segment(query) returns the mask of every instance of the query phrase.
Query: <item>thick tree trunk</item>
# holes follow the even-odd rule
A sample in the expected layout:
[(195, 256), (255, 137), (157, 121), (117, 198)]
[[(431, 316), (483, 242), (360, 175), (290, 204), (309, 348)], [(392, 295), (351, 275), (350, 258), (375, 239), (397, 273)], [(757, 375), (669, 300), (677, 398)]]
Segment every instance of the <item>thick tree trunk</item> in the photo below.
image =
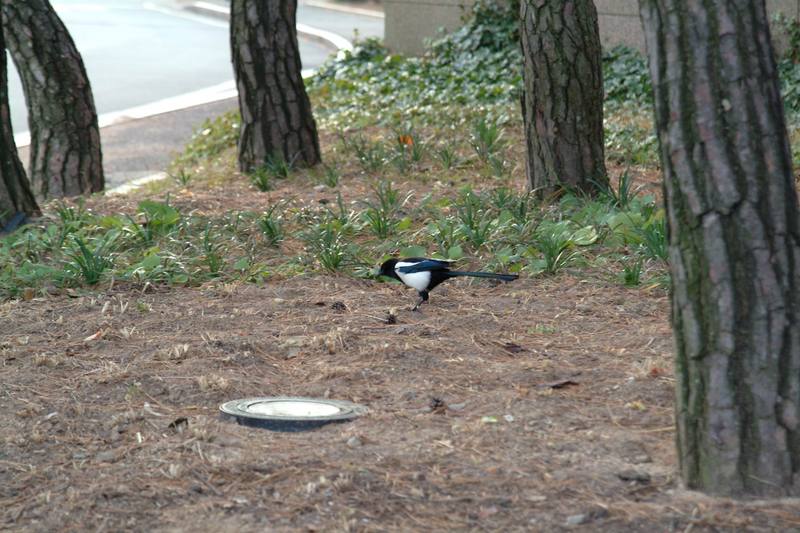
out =
[(39, 198), (49, 198), (80, 195), (103, 190), (104, 180), (98, 123), (91, 89), (81, 57), (66, 28), (47, 0), (2, 0), (2, 13), (6, 28), (7, 44), (21, 77), (27, 102), (31, 139), (29, 175), (34, 192)]
[(576, 189), (591, 193), (597, 189), (597, 183), (606, 185), (607, 179), (604, 157), (603, 118), (603, 93), (600, 43), (596, 8), (591, 0), (522, 0), (520, 36), (524, 59), (524, 83), (523, 108), (527, 153), (527, 175), (530, 188), (545, 196), (563, 188)]
[(38, 208), (25, 175), (24, 169), (18, 157), (11, 124), (8, 98), (7, 65), (5, 50), (5, 44), (2, 20), (0, 18), (0, 231), (12, 220), (22, 213), (29, 215), (38, 213)]
[(239, 160), (242, 171), (248, 172), (262, 165), (271, 158), (280, 157), (290, 163), (311, 166), (320, 162), (320, 151), (316, 126), (301, 74), (301, 65), (296, 30), (296, 0), (233, 0), (231, 4), (231, 39), (232, 55), (239, 96), (242, 123), (239, 144)]
[(774, 58), (763, 0), (708, 0), (700, 2), (640, 0), (655, 95), (655, 111), (664, 173), (672, 278), (672, 317), (676, 346), (677, 400), (677, 440), (682, 478), (688, 487), (723, 495), (800, 496), (800, 252), (797, 199), (791, 171), (791, 161)]

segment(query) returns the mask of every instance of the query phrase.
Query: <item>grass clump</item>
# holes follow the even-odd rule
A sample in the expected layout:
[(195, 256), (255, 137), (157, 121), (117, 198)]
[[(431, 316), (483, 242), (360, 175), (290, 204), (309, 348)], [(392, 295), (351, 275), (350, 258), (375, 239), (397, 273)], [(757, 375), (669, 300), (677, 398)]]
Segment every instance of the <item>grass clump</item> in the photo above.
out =
[(271, 247), (278, 247), (285, 237), (284, 227), (282, 217), (278, 212), (279, 204), (275, 204), (261, 215), (258, 221), (258, 225), (267, 243)]
[(411, 182), (396, 183), (385, 178), (372, 182), (366, 200), (357, 200), (364, 189), (337, 191), (335, 202), (313, 203), (285, 196), (263, 211), (242, 210), (223, 213), (199, 214), (194, 210), (184, 212), (169, 200), (142, 200), (132, 214), (97, 215), (78, 206), (59, 207), (58, 214), (0, 239), (0, 298), (17, 297), (27, 288), (33, 290), (95, 285), (107, 280), (135, 284), (196, 285), (211, 281), (260, 281), (271, 274), (294, 275), (315, 270), (363, 276), (386, 255), (405, 251), (451, 259), (463, 259), (473, 267), (552, 276), (565, 271), (590, 271), (606, 263), (625, 264), (630, 271), (622, 280), (616, 273), (613, 279), (632, 286), (634, 281), (664, 274), (667, 248), (664, 214), (652, 196), (642, 193), (629, 175), (622, 175), (606, 193), (593, 198), (568, 193), (555, 205), (541, 202), (531, 195), (504, 184), (486, 187), (485, 183), (469, 184), (459, 188), (432, 188), (425, 195), (416, 195)]
[(73, 236), (71, 245), (64, 252), (65, 260), (64, 269), (75, 277), (80, 276), (87, 285), (94, 285), (99, 282), (104, 271), (113, 266), (112, 251), (116, 240), (119, 234), (113, 231), (93, 240), (95, 242), (88, 243), (78, 236)]

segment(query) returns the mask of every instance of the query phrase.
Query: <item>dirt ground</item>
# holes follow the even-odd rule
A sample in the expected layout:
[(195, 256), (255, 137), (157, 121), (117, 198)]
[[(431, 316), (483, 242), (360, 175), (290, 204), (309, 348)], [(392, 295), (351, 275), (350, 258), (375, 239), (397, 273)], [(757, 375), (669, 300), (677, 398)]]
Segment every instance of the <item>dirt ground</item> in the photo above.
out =
[[(0, 302), (0, 531), (436, 531), (451, 530), (534, 531), (800, 531), (800, 501), (744, 502), (710, 498), (681, 489), (677, 481), (673, 421), (673, 379), (668, 297), (662, 288), (626, 288), (586, 269), (553, 277), (524, 277), (508, 285), (458, 279), (436, 288), (422, 312), (409, 312), (416, 295), (399, 285), (319, 274), (270, 279), (260, 285), (217, 282), (198, 287), (135, 286), (106, 283), (92, 290), (56, 290), (30, 299)], [(244, 427), (219, 418), (219, 404), (233, 399), (277, 394), (351, 400), (370, 409), (356, 420), (296, 434)], [(225, 188), (172, 191), (172, 204), (196, 214), (255, 208), (289, 195), (305, 202), (331, 201), (332, 194), (305, 182), (257, 196), (246, 183), (225, 178)], [(132, 212), (139, 198), (90, 198), (87, 206), (99, 212)], [(364, 197), (365, 184), (345, 173), (340, 189), (345, 199)]]
[[(796, 501), (735, 503), (683, 491), (677, 486), (672, 413), (671, 342), (664, 291), (633, 290), (567, 275), (549, 279), (522, 279), (510, 285), (458, 282), (439, 287), (422, 313), (409, 312), (413, 295), (399, 286), (337, 277), (299, 277), (264, 286), (230, 285), (144, 291), (114, 287), (96, 296), (61, 296), (0, 304), (0, 421), (3, 442), (0, 457), (1, 529), (37, 531), (221, 531), (554, 530), (576, 528), (613, 531), (787, 530), (800, 528), (800, 508)], [(261, 395), (291, 395), (347, 399), (367, 406), (370, 413), (354, 421), (300, 433), (282, 433), (244, 427), (219, 419), (217, 406), (226, 400)], [(386, 323), (393, 307), (397, 322)]]

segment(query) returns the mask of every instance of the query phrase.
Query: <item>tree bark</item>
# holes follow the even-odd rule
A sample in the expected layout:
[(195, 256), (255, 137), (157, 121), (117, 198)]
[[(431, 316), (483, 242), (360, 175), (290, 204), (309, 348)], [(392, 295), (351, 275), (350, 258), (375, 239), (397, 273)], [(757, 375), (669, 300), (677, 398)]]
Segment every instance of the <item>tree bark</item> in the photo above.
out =
[(580, 190), (591, 193), (597, 190), (597, 185), (605, 186), (608, 182), (604, 158), (603, 117), (603, 92), (601, 62), (601, 50), (596, 8), (591, 0), (521, 0), (521, 19), (520, 36), (524, 59), (524, 94), (522, 103), (527, 153), (526, 172), (530, 188), (545, 196), (566, 188)]
[(7, 32), (7, 45), (19, 72), (27, 102), (29, 127), (31, 135), (29, 176), (34, 192), (40, 198), (75, 196), (103, 190), (104, 180), (98, 123), (91, 88), (81, 57), (68, 31), (47, 0), (2, 0), (2, 13)]
[(18, 156), (11, 124), (8, 98), (7, 65), (4, 34), (2, 20), (0, 19), (0, 62), (0, 232), (13, 219), (21, 213), (31, 215), (38, 213), (38, 207), (26, 178), (23, 166)]
[(231, 41), (233, 64), (237, 83), (242, 123), (239, 144), (239, 160), (241, 171), (248, 172), (265, 164), (270, 158), (279, 157), (290, 163), (311, 166), (320, 162), (321, 158), (316, 126), (301, 74), (301, 65), (296, 30), (296, 0), (232, 0), (231, 5)]
[(644, 26), (655, 99), (655, 120), (659, 137), (665, 187), (672, 280), (672, 318), (676, 347), (677, 398), (676, 403), (677, 441), (681, 474), (687, 487), (727, 496), (771, 496), (800, 495), (800, 282), (800, 231), (790, 152), (764, 1), (740, 0), (686, 2), (679, 0), (640, 0), (640, 12)]

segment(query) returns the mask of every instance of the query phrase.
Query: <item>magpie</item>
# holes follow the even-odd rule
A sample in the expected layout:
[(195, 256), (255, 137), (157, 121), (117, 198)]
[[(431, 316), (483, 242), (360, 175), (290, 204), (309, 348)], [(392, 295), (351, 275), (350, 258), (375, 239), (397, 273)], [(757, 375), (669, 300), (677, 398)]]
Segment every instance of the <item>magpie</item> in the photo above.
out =
[(419, 295), (420, 299), (412, 310), (416, 311), (423, 302), (427, 302), (429, 298), (429, 292), (439, 284), (451, 278), (464, 276), (494, 279), (509, 282), (518, 278), (518, 274), (500, 274), (485, 272), (474, 272), (450, 270), (450, 261), (413, 257), (399, 259), (395, 258), (385, 261), (380, 268), (379, 275), (397, 279), (407, 286), (416, 289)]

